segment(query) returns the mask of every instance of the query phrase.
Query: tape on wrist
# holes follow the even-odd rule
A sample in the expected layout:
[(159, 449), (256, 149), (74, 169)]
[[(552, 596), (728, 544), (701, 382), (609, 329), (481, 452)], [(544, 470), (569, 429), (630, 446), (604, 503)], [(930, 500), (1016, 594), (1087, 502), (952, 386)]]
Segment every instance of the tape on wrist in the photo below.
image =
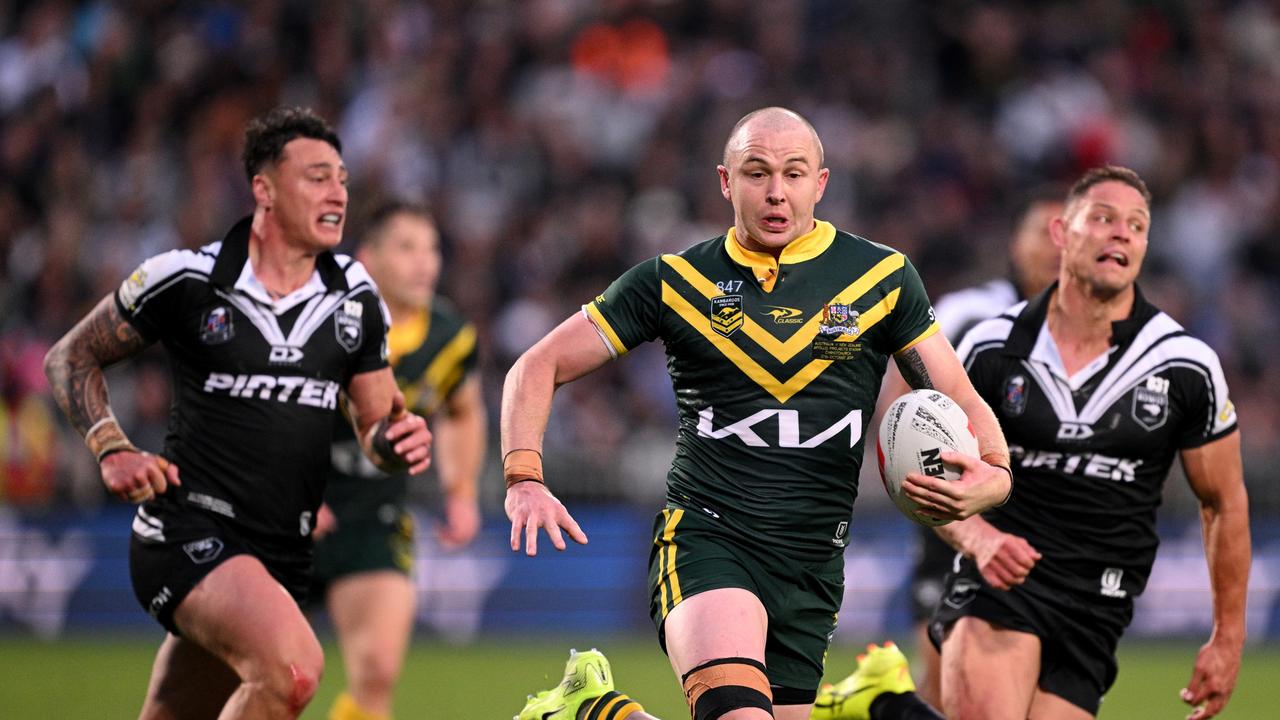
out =
[(94, 454), (96, 461), (100, 464), (106, 457), (119, 452), (141, 452), (129, 441), (114, 416), (108, 416), (95, 423), (88, 431), (85, 436), (85, 442), (90, 451)]
[(519, 482), (532, 481), (545, 485), (543, 474), (541, 454), (537, 450), (527, 449), (517, 449), (508, 452), (503, 459), (503, 470), (507, 488)]

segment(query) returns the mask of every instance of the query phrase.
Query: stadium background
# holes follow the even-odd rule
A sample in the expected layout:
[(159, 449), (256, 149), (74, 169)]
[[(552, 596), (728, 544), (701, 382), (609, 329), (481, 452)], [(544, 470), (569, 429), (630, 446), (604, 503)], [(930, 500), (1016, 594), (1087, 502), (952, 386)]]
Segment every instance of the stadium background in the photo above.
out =
[[(48, 346), (147, 255), (212, 242), (252, 205), (237, 157), (244, 121), (276, 103), (312, 106), (338, 126), (352, 177), (351, 235), (372, 198), (393, 193), (427, 202), (440, 219), (447, 256), (442, 288), (479, 327), (487, 400), (495, 422), (503, 372), (521, 351), (636, 261), (721, 233), (732, 221), (713, 172), (729, 126), (746, 111), (771, 103), (793, 107), (813, 121), (824, 141), (832, 179), (818, 216), (909, 253), (934, 297), (1004, 272), (1009, 206), (1022, 189), (1110, 160), (1138, 169), (1155, 193), (1151, 253), (1141, 281), (1148, 296), (1218, 350), (1241, 418), (1256, 553), (1249, 605), (1250, 652), (1230, 717), (1261, 717), (1280, 673), (1280, 427), (1280, 209), (1280, 5), (1272, 1), (1024, 2), (561, 0), (441, 2), (83, 2), (0, 0), (0, 677), (0, 716), (117, 717), (136, 712), (159, 633), (132, 601), (124, 568), (128, 511), (105, 497), (89, 457), (49, 400), (39, 361)], [(401, 717), (504, 717), (556, 675), (567, 647), (599, 645), (614, 655), (620, 679), (653, 708), (679, 718), (679, 696), (646, 622), (643, 589), (648, 519), (660, 503), (675, 414), (660, 347), (648, 347), (561, 392), (546, 441), (548, 478), (593, 538), (590, 546), (533, 562), (507, 552), (496, 450), (482, 481), (488, 528), (474, 548), (443, 556), (422, 533), (420, 631), (401, 692)], [(1196, 644), (1206, 637), (1209, 605), (1194, 499), (1176, 476), (1166, 492), (1161, 558), (1124, 649), (1120, 682), (1102, 717), (1171, 717)], [(845, 606), (830, 667), (837, 677), (851, 669), (851, 646), (906, 632), (903, 582), (915, 543), (871, 471), (855, 514)], [(153, 352), (109, 375), (116, 412), (139, 446), (161, 447), (169, 398), (163, 356)], [(415, 489), (427, 529), (435, 497), (428, 480)], [(341, 681), (332, 662), (312, 718)]]

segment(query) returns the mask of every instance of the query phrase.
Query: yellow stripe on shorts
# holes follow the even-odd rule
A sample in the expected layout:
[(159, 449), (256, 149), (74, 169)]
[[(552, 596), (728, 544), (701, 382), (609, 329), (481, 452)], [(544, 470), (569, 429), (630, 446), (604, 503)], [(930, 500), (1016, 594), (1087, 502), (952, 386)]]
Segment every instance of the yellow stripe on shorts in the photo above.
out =
[(684, 513), (684, 509), (664, 509), (663, 513), (666, 521), (660, 541), (661, 547), (659, 554), (659, 559), (661, 576), (660, 585), (660, 596), (663, 619), (677, 605), (682, 601), (682, 596), (675, 564), (676, 546), (674, 539), (675, 530)]

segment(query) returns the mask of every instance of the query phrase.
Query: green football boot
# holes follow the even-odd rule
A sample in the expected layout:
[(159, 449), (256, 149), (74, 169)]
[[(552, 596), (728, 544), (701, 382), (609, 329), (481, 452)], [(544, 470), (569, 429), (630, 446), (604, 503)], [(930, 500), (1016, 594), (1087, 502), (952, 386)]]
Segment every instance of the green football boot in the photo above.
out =
[(554, 688), (540, 692), (530, 698), (522, 711), (512, 720), (576, 720), (577, 712), (583, 703), (612, 691), (614, 684), (609, 662), (602, 653), (594, 648), (586, 652), (571, 650), (562, 681)]
[(825, 685), (819, 690), (811, 716), (811, 720), (870, 720), (870, 705), (875, 698), (886, 692), (898, 694), (915, 691), (915, 686), (910, 674), (906, 657), (891, 640), (882, 647), (867, 645), (867, 653), (857, 656), (858, 664), (855, 672), (835, 685)]

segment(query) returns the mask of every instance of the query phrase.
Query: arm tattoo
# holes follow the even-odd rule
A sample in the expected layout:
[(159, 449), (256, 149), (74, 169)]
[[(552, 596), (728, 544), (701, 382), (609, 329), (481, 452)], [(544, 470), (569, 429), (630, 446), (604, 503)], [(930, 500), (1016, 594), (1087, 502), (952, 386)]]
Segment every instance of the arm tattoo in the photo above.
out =
[(119, 312), (113, 296), (108, 295), (48, 352), (44, 366), (55, 400), (75, 428), (83, 435), (97, 422), (111, 415), (107, 389), (102, 369), (139, 352), (148, 344)]
[(895, 356), (895, 361), (903, 377), (912, 389), (935, 389), (920, 353), (916, 349), (911, 348)]

